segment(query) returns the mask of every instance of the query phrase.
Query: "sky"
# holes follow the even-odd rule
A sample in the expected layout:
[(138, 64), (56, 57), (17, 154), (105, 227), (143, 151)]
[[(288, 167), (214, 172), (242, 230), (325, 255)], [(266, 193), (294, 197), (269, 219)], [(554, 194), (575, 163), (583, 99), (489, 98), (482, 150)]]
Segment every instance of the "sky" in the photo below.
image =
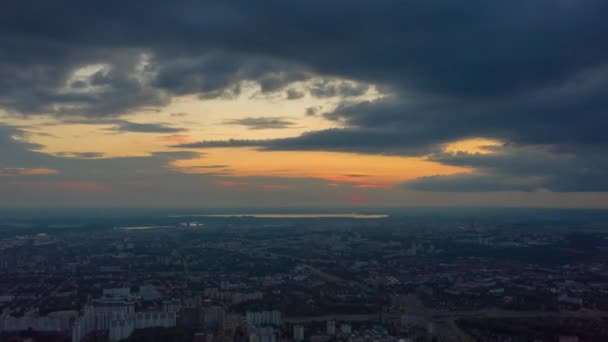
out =
[(608, 208), (608, 43), (608, 2), (600, 0), (426, 1), (153, 1), (21, 1), (5, 4), (0, 14), (0, 207), (45, 207), (332, 208), (370, 208), (412, 206), (470, 206)]

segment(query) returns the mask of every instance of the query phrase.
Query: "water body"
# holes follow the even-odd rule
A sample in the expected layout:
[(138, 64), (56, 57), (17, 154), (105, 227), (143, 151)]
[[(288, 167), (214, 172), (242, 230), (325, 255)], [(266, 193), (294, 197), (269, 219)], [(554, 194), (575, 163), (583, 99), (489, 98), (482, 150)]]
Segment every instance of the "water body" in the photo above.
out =
[(367, 219), (375, 219), (388, 218), (390, 215), (382, 214), (369, 214), (347, 213), (326, 213), (320, 214), (310, 213), (308, 214), (211, 214), (177, 215), (173, 215), (169, 217), (199, 217), (222, 218), (232, 218), (230, 217), (239, 218), (247, 217), (260, 218), (268, 218), (289, 219), (322, 218), (344, 218)]
[(175, 226), (130, 226), (128, 227), (116, 227), (113, 229), (126, 230), (146, 230), (150, 229), (167, 228), (175, 228)]

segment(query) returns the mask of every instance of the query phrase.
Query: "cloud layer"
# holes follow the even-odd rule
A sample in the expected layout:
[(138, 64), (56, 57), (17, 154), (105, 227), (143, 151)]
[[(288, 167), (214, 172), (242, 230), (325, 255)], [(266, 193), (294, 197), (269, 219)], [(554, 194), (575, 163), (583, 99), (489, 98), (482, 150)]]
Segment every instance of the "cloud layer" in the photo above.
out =
[(280, 129), (293, 127), (295, 124), (294, 122), (288, 119), (280, 117), (247, 117), (243, 118), (223, 121), (225, 125), (237, 125), (244, 126), (250, 129), (258, 130), (265, 129)]
[[(254, 83), (262, 94), (278, 93), (288, 99), (338, 97), (342, 103), (322, 116), (341, 127), (309, 132), (296, 137), (273, 139), (207, 141), (178, 145), (182, 148), (200, 148), (253, 146), (267, 150), (312, 150), (423, 156), (445, 164), (469, 166), (478, 170), (472, 174), (423, 178), (404, 186), (427, 191), (494, 191), (547, 189), (553, 191), (608, 191), (608, 184), (603, 176), (608, 174), (608, 46), (603, 42), (608, 34), (608, 3), (599, 0), (579, 1), (560, 0), (470, 1), (395, 2), (391, 1), (345, 1), (267, 2), (262, 5), (247, 2), (148, 1), (145, 12), (133, 2), (111, 1), (94, 4), (78, 1), (40, 2), (27, 0), (9, 3), (0, 15), (0, 107), (13, 115), (51, 114), (60, 117), (106, 118), (164, 107), (176, 96), (193, 95), (204, 99), (238, 97), (244, 84)], [(442, 152), (445, 145), (453, 141), (474, 137), (497, 139), (506, 144), (490, 154), (450, 154)], [(122, 121), (115, 123), (115, 131), (170, 133), (184, 130), (164, 123), (137, 123)], [(282, 118), (248, 117), (227, 122), (254, 129), (287, 128), (294, 123)], [(384, 96), (363, 102), (352, 100), (374, 86)], [(17, 165), (13, 167), (53, 167), (48, 165)], [(295, 84), (307, 84), (302, 88), (291, 88)]]

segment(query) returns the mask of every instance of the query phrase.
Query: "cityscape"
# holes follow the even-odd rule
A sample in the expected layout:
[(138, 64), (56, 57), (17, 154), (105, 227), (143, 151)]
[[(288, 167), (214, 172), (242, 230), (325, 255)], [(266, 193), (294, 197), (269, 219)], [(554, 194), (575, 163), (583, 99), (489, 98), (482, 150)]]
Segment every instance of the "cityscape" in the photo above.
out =
[(41, 340), (58, 341), (474, 341), (600, 341), (608, 338), (608, 234), (603, 228), (608, 216), (604, 211), (505, 210), (492, 212), (468, 211), (377, 214), (296, 214), (167, 215), (168, 211), (153, 212), (103, 211), (79, 215), (29, 218), (24, 212), (4, 216), (0, 250), (0, 309), (0, 335), (3, 341)]
[(0, 342), (608, 342), (608, 0), (258, 0), (5, 0), (0, 7)]

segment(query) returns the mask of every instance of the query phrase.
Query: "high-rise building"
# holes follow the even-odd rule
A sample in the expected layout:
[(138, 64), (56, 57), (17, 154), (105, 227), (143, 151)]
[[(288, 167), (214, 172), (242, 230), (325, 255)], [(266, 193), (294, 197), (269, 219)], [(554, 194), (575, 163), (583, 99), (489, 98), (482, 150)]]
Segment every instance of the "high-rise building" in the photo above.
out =
[(277, 309), (272, 311), (248, 312), (246, 312), (246, 319), (248, 323), (256, 327), (261, 326), (269, 325), (280, 326), (281, 324), (281, 313)]
[(276, 336), (274, 328), (270, 327), (264, 327), (256, 329), (255, 340), (257, 342), (276, 342)]
[(200, 325), (205, 329), (209, 331), (216, 331), (223, 330), (224, 326), (225, 316), (225, 310), (220, 306), (205, 306), (200, 309), (199, 317), (200, 321)]
[(350, 324), (347, 324), (345, 323), (341, 325), (341, 333), (346, 336), (350, 336), (352, 332), (352, 328)]
[(91, 305), (86, 305), (81, 316), (75, 320), (72, 329), (72, 342), (78, 342), (84, 339), (89, 332), (94, 331), (108, 331), (109, 341), (118, 341), (129, 337), (135, 329), (141, 329), (157, 327), (162, 327), (166, 328), (176, 326), (177, 317), (177, 313), (180, 308), (180, 301), (172, 300), (163, 301), (163, 311), (153, 311), (135, 312), (135, 302), (126, 290), (112, 290), (103, 292), (105, 296), (100, 299), (93, 301)]
[(294, 325), (293, 330), (293, 337), (296, 342), (300, 342), (304, 340), (304, 326), (302, 325)]
[(333, 320), (328, 320), (326, 324), (327, 335), (331, 336), (335, 336), (336, 332), (336, 322)]

